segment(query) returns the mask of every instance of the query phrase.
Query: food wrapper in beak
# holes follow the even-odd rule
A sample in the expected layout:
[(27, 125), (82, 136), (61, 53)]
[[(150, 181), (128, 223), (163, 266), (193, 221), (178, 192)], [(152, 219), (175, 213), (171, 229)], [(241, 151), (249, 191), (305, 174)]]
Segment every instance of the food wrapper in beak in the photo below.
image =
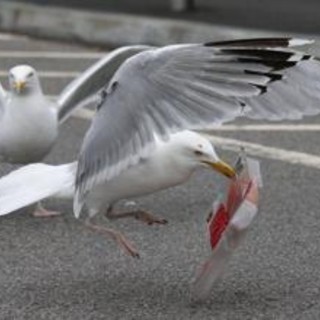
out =
[(236, 166), (237, 175), (235, 179), (231, 180), (229, 187), (228, 194), (224, 203), (214, 202), (213, 209), (207, 220), (207, 226), (211, 250), (212, 250), (210, 258), (204, 263), (194, 284), (193, 293), (194, 300), (204, 300), (209, 294), (216, 280), (219, 279), (226, 268), (228, 262), (234, 252), (242, 242), (252, 222), (258, 211), (258, 205), (259, 189), (262, 185), (259, 162), (242, 154), (237, 161)]

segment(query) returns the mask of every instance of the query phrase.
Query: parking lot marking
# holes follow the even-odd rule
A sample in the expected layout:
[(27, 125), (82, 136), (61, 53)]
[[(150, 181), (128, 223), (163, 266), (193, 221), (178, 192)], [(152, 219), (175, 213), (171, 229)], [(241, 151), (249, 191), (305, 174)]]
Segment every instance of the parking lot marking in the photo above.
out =
[[(261, 124), (259, 125), (223, 125), (219, 127), (218, 126), (215, 130), (205, 131), (204, 130), (204, 134), (213, 135), (215, 131), (237, 132), (241, 131), (248, 132), (252, 131), (283, 132), (315, 132), (320, 131), (320, 125), (312, 124)], [(94, 111), (87, 109), (82, 113), (78, 113), (73, 116), (75, 116), (87, 120), (91, 120), (95, 113)]]
[[(277, 160), (288, 163), (293, 164), (297, 164), (316, 169), (320, 169), (320, 156), (318, 156), (306, 153), (288, 150), (272, 147), (265, 146), (260, 144), (233, 139), (229, 138), (219, 137), (207, 133), (203, 135), (205, 135), (214, 145), (223, 149), (232, 151), (239, 152), (240, 148), (245, 148), (246, 152), (250, 155), (268, 159)], [(77, 109), (73, 115), (73, 116), (80, 119), (89, 120), (94, 116), (95, 112), (93, 110), (85, 109)], [(299, 125), (299, 130), (297, 131), (302, 131), (303, 128), (307, 130), (304, 131), (312, 131), (307, 127), (310, 125)], [(317, 129), (314, 131), (320, 131), (320, 126), (311, 125), (310, 129)], [(287, 127), (283, 127), (284, 131), (286, 131)]]
[(300, 124), (296, 123), (298, 124), (268, 124), (246, 125), (225, 125), (218, 127), (214, 130), (211, 132), (218, 131), (270, 131), (286, 131), (290, 132), (292, 131), (296, 132), (300, 131), (305, 132), (312, 131), (312, 132), (316, 131), (320, 131), (320, 125), (318, 124)]
[(72, 115), (73, 117), (86, 120), (92, 119), (95, 113), (95, 111), (87, 109), (88, 108), (82, 108), (75, 110), (75, 111)]
[[(213, 130), (208, 131), (204, 131), (204, 134), (214, 134), (215, 131), (238, 132), (244, 131), (245, 132), (255, 131), (270, 132), (315, 132), (320, 131), (320, 125), (310, 124), (281, 124), (283, 125), (277, 124), (263, 124), (259, 125), (223, 125)], [(75, 114), (74, 116), (87, 120), (91, 120), (95, 113), (94, 111), (87, 109), (84, 113)]]
[(107, 54), (107, 52), (100, 52), (80, 51), (72, 52), (50, 51), (10, 51), (2, 50), (4, 51), (0, 51), (0, 58), (29, 58), (52, 59), (96, 59), (101, 58)]
[(21, 40), (27, 40), (31, 39), (29, 37), (25, 35), (21, 35), (6, 33), (0, 33), (0, 41), (4, 41)]
[[(73, 71), (37, 71), (37, 75), (38, 74), (40, 78), (55, 78), (59, 79), (64, 78), (74, 78), (79, 75), (81, 74), (81, 72)], [(8, 75), (8, 71), (4, 70), (0, 70), (0, 77), (7, 77)]]
[(224, 138), (211, 135), (207, 134), (206, 137), (216, 146), (226, 150), (234, 151), (239, 152), (241, 147), (245, 148), (246, 152), (250, 155), (269, 159), (276, 160), (292, 164), (297, 164), (316, 169), (320, 169), (320, 156), (318, 156), (306, 153), (288, 150), (272, 147), (265, 146), (255, 143), (249, 142), (228, 138)]

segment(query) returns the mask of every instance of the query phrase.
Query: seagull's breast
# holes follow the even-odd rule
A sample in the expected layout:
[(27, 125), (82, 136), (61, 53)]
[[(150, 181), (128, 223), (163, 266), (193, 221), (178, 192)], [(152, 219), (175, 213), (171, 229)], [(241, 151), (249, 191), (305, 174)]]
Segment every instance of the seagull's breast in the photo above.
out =
[(11, 99), (0, 121), (0, 156), (3, 161), (14, 163), (26, 163), (40, 161), (48, 153), (56, 139), (58, 132), (58, 127), (57, 116), (52, 107), (52, 103), (45, 100), (31, 100), (29, 104), (28, 98), (23, 101), (16, 99)]
[(118, 176), (102, 185), (97, 186), (89, 193), (87, 204), (89, 208), (93, 206), (99, 210), (122, 199), (127, 199), (146, 195), (171, 187), (178, 185), (186, 181), (195, 169), (187, 165), (183, 165), (164, 157), (157, 152), (149, 158), (142, 161), (138, 164), (129, 168)]

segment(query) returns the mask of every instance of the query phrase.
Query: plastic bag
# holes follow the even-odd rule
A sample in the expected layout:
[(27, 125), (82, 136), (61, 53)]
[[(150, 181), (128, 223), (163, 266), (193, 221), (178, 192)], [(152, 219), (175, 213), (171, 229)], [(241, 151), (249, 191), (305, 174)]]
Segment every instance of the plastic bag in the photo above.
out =
[(207, 220), (207, 226), (209, 239), (211, 250), (211, 255), (202, 267), (200, 272), (194, 284), (193, 293), (194, 300), (203, 300), (208, 296), (216, 280), (220, 278), (229, 260), (234, 252), (242, 242), (252, 222), (258, 211), (258, 207), (259, 189), (262, 185), (259, 162), (254, 159), (248, 158), (242, 154), (236, 164), (237, 177), (230, 182), (227, 198), (224, 203), (215, 202), (212, 211)]

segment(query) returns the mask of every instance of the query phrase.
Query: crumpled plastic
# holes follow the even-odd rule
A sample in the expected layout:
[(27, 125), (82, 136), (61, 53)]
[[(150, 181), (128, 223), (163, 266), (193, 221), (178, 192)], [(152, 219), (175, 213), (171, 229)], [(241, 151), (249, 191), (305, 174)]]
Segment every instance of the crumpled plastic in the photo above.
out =
[(194, 284), (192, 295), (195, 300), (203, 300), (208, 297), (215, 283), (222, 275), (231, 257), (241, 244), (258, 211), (259, 190), (262, 186), (262, 182), (259, 162), (254, 159), (246, 157), (244, 152), (239, 158), (235, 166), (238, 175), (230, 182), (226, 199), (223, 203), (216, 201), (213, 205), (213, 209), (207, 220), (207, 230), (211, 251), (211, 255), (202, 266)]

